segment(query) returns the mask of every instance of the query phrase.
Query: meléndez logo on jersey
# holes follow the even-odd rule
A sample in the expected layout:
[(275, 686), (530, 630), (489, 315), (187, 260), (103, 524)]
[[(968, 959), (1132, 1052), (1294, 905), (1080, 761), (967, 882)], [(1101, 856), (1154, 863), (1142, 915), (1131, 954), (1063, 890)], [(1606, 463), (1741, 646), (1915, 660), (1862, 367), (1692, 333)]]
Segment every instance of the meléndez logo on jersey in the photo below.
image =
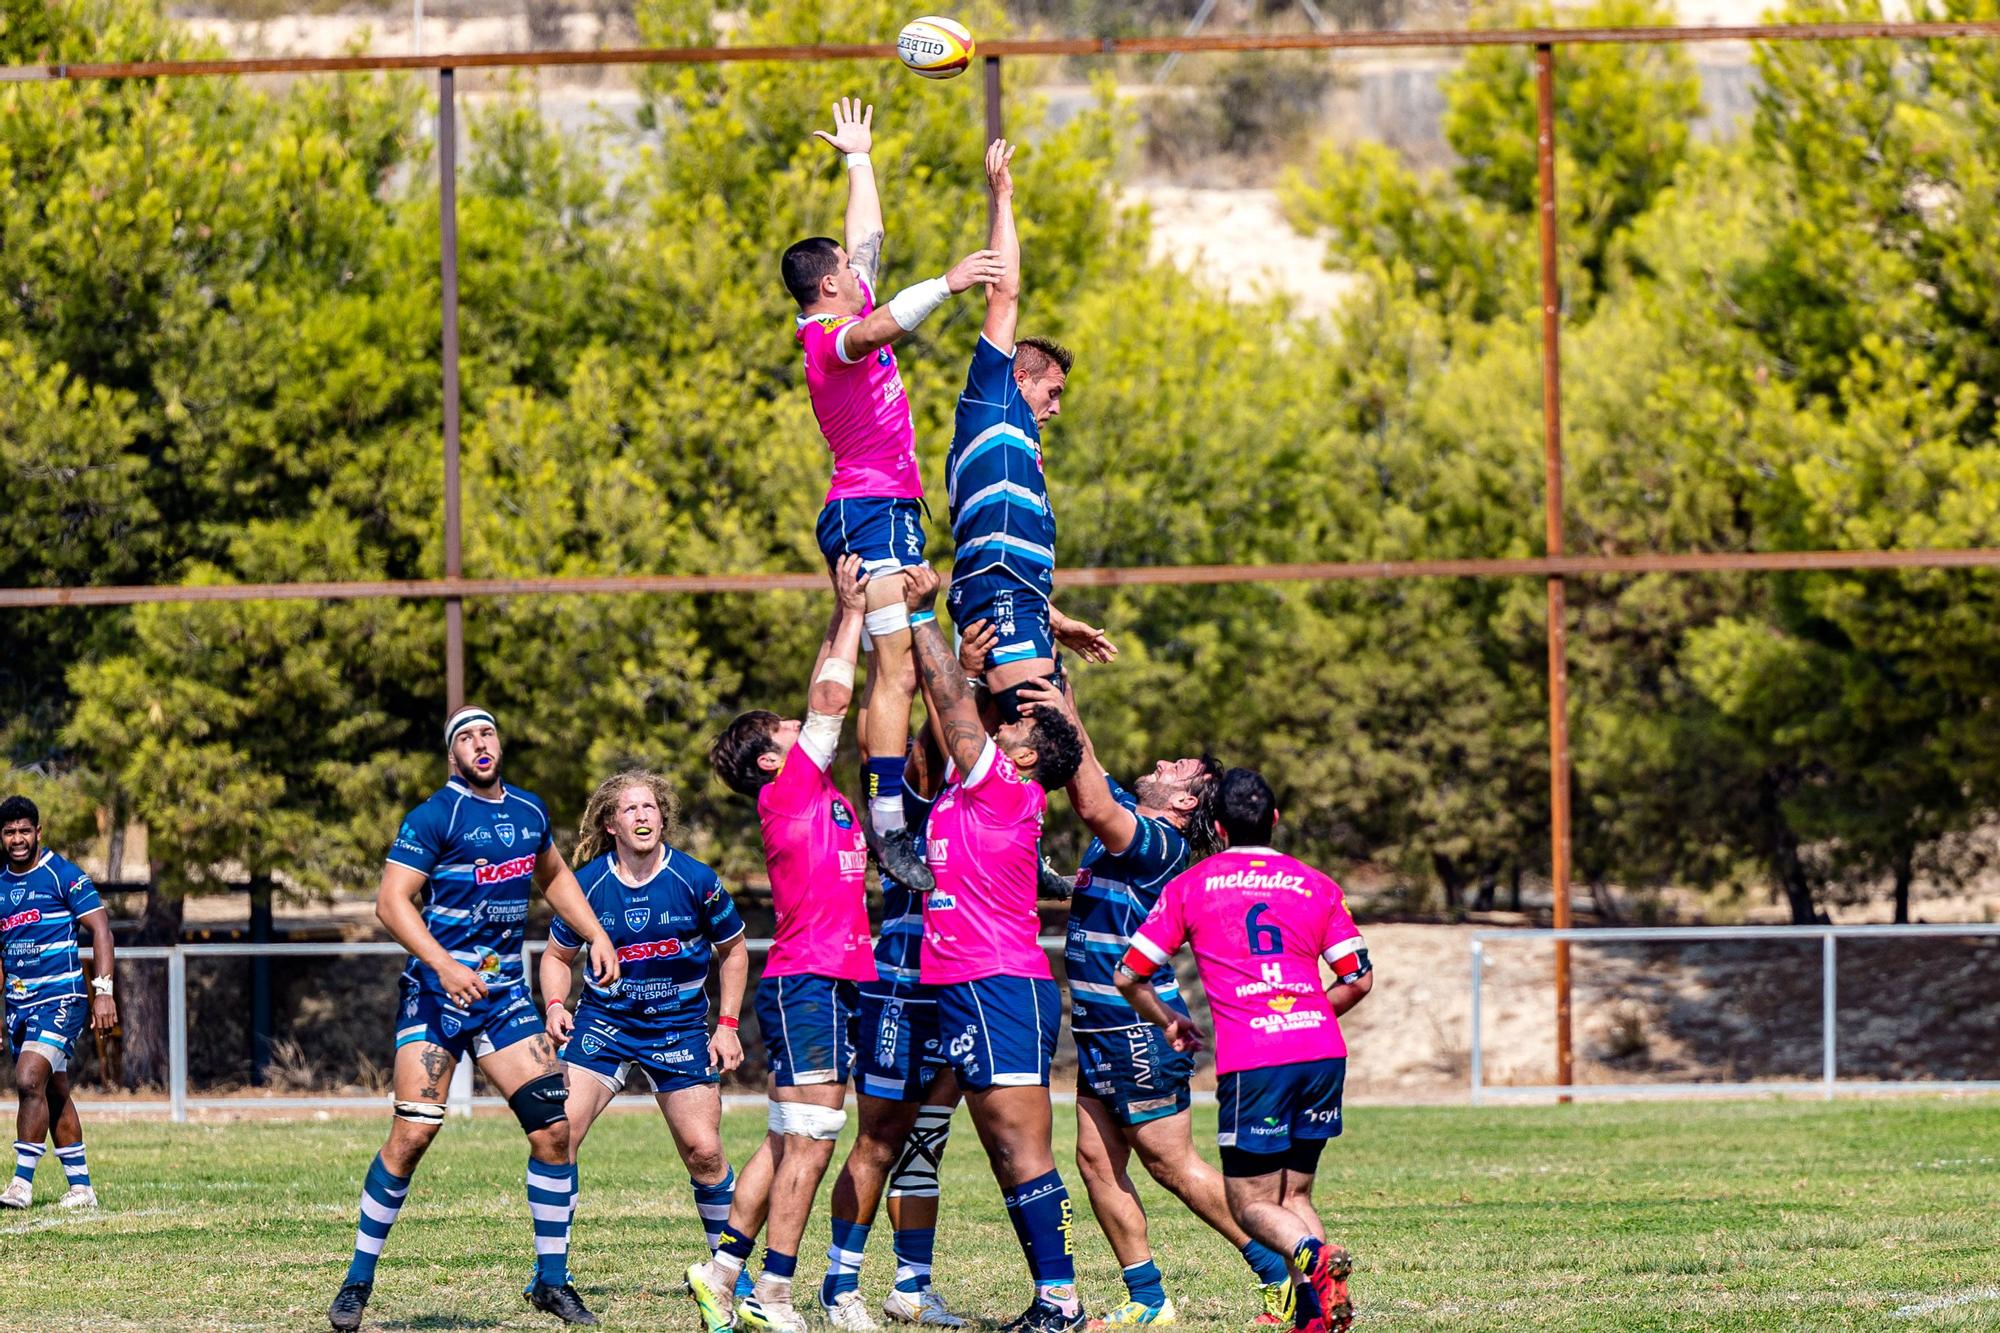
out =
[(535, 868), (536, 858), (530, 854), (504, 861), (475, 866), (475, 882), (482, 886), (494, 885), (532, 874)]

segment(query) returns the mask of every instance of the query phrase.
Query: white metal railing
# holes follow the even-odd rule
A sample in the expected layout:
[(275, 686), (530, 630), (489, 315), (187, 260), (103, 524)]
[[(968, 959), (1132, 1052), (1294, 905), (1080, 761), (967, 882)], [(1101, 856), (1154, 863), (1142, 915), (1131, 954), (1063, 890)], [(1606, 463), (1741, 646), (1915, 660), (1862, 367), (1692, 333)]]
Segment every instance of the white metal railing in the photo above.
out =
[[(1837, 946), (1841, 939), (1937, 937), (2000, 937), (2000, 925), (1915, 924), (1911, 925), (1602, 928), (1491, 930), (1476, 931), (1470, 939), (1470, 1028), (1469, 1061), (1470, 1101), (1477, 1106), (1490, 1097), (1543, 1099), (1552, 1096), (1605, 1099), (1663, 1096), (1740, 1095), (1746, 1092), (1795, 1092), (1815, 1085), (1828, 1100), (1840, 1092), (1856, 1094), (1929, 1090), (2000, 1091), (2000, 1081), (1978, 1080), (1875, 1081), (1840, 1083), (1837, 1064)], [(1695, 943), (1756, 940), (1801, 943), (1820, 940), (1822, 1049), (1821, 1075), (1817, 1083), (1770, 1079), (1733, 1082), (1681, 1082), (1515, 1086), (1485, 1084), (1482, 1032), (1482, 989), (1487, 942), (1500, 940), (1629, 944), (1636, 943)]]
[[(187, 965), (189, 958), (291, 958), (315, 956), (409, 956), (402, 946), (389, 940), (315, 943), (217, 943), (119, 947), (117, 961), (165, 961), (167, 969), (168, 1100), (164, 1107), (151, 1101), (79, 1102), (82, 1109), (94, 1112), (154, 1112), (165, 1108), (173, 1122), (185, 1123), (191, 1110), (254, 1109), (333, 1109), (378, 1104), (380, 1097), (314, 1096), (192, 1098), (189, 1094)], [(455, 1070), (447, 1101), (455, 1113), (468, 1117), (474, 1105), (505, 1105), (503, 1098), (473, 1096), (473, 1060), (460, 1060)], [(524, 975), (532, 988), (535, 956), (547, 947), (547, 939), (524, 941), (521, 957)], [(1046, 950), (1061, 952), (1066, 944), (1065, 936), (1040, 936), (1037, 942)], [(750, 938), (744, 942), (753, 955), (768, 952), (773, 942), (770, 938)]]

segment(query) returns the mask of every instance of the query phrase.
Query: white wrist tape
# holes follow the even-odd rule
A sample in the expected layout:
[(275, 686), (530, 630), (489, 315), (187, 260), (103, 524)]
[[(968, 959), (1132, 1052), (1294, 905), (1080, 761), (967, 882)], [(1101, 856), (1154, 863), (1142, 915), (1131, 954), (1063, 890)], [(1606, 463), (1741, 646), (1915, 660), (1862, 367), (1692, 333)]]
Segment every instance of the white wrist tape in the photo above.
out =
[(95, 995), (109, 997), (114, 995), (115, 985), (114, 978), (109, 974), (93, 977), (92, 982), (92, 988)]
[(830, 681), (851, 687), (854, 681), (856, 672), (855, 664), (842, 658), (829, 657), (822, 665), (814, 682)]
[(872, 168), (872, 161), (868, 152), (850, 152), (845, 155), (845, 162), (847, 169), (852, 170), (858, 167), (866, 166)]
[(939, 277), (914, 284), (895, 294), (888, 303), (890, 314), (900, 328), (906, 332), (914, 330), (952, 295), (945, 278)]
[(837, 753), (845, 714), (825, 714), (808, 710), (799, 737), (799, 744), (823, 772), (828, 767)]
[(797, 1136), (823, 1141), (838, 1139), (847, 1121), (847, 1110), (797, 1102), (771, 1102), (768, 1109), (767, 1124), (771, 1133)]
[(910, 613), (905, 605), (896, 603), (869, 611), (864, 618), (864, 629), (871, 639), (906, 631), (911, 625)]

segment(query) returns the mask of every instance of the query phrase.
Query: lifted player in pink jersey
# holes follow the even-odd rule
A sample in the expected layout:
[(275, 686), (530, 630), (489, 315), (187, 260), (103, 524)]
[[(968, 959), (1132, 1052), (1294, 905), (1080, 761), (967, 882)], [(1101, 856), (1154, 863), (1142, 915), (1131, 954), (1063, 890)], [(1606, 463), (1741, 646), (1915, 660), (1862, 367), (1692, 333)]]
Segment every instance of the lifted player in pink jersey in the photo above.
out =
[(921, 890), (928, 887), (928, 872), (903, 829), (902, 774), (916, 680), (910, 659), (901, 571), (923, 562), (922, 482), (917, 464), (910, 407), (892, 346), (954, 294), (1001, 277), (999, 257), (989, 249), (973, 252), (940, 276), (911, 285), (878, 307), (875, 286), (885, 236), (872, 159), (872, 107), (844, 97), (833, 106), (834, 129), (815, 136), (845, 155), (848, 177), (844, 246), (828, 237), (810, 237), (787, 248), (781, 263), (784, 285), (800, 307), (796, 328), (814, 413), (833, 458), (833, 479), (817, 524), (817, 541), (829, 564), (848, 554), (859, 556), (870, 579), (861, 645), (871, 658), (861, 733), (871, 828), (884, 870)]
[(1035, 1284), (1035, 1300), (1011, 1327), (1030, 1333), (1077, 1333), (1083, 1326), (1071, 1245), (1071, 1201), (1052, 1154), (1049, 1073), (1060, 1022), (1061, 998), (1038, 938), (1037, 884), (1038, 848), (1048, 796), (1074, 777), (1082, 757), (1082, 741), (1068, 719), (1050, 710), (1003, 725), (990, 738), (981, 723), (964, 671), (941, 635), (933, 608), (940, 579), (927, 565), (908, 572), (906, 590), (914, 648), (932, 726), (954, 771), (929, 813), (924, 844), (936, 883), (924, 901), (919, 978), (935, 995), (939, 1037), (988, 1155)]
[[(1168, 1010), (1147, 980), (1185, 943), (1190, 944), (1208, 997), (1216, 1031), (1218, 1135), (1229, 1208), (1244, 1232), (1290, 1257), (1302, 1281), (1296, 1327), (1344, 1333), (1354, 1316), (1346, 1285), (1353, 1263), (1344, 1246), (1325, 1242), (1325, 1229), (1311, 1201), (1314, 1175), (1325, 1141), (1341, 1133), (1341, 1102), (1347, 1051), (1337, 1018), (1363, 999), (1373, 984), (1369, 956), (1336, 882), (1269, 846), (1279, 816), (1270, 787), (1260, 774), (1239, 767), (1223, 774), (1215, 798), (1216, 825), (1228, 848), (1169, 881), (1118, 969), (1118, 990), (1139, 1015), (1163, 1028), (1176, 1050), (1199, 1050), (1204, 1036), (1188, 1016)], [(1337, 978), (1331, 989), (1321, 989), (1322, 958)]]
[[(737, 717), (711, 748), (711, 763), (727, 786), (757, 801), (776, 922), (774, 939), (754, 1000), (770, 1070), (768, 1132), (758, 1157), (768, 1156), (768, 1175), (756, 1158), (746, 1166), (714, 1256), (688, 1269), (688, 1285), (711, 1331), (729, 1327), (732, 1317), (748, 1330), (803, 1330), (791, 1297), (797, 1254), (811, 1205), (847, 1116), (843, 1105), (854, 1060), (857, 983), (876, 976), (866, 906), (866, 848), (856, 816), (828, 776), (849, 706), (868, 582), (858, 555), (839, 556), (833, 573), (838, 603), (814, 665), (805, 720), (788, 721), (761, 709)], [(751, 1295), (736, 1309), (732, 1295), (765, 1211), (764, 1181), (769, 1181), (766, 1263)]]

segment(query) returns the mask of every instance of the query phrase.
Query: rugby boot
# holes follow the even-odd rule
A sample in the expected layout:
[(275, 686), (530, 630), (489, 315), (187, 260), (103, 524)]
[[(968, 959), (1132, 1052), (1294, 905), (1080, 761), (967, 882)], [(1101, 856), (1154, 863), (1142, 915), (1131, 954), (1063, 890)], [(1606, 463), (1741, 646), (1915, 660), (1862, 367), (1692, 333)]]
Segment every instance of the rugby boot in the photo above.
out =
[(1310, 1284), (1320, 1305), (1328, 1333), (1346, 1333), (1352, 1324), (1354, 1311), (1348, 1289), (1348, 1281), (1353, 1265), (1352, 1257), (1345, 1247), (1335, 1243), (1308, 1240), (1297, 1248), (1292, 1257), (1294, 1265)]
[(58, 1207), (66, 1209), (95, 1209), (100, 1205), (93, 1187), (85, 1185), (77, 1185), (70, 1188), (57, 1202)]
[(754, 1294), (737, 1307), (737, 1319), (739, 1326), (750, 1333), (805, 1333), (806, 1327), (805, 1321), (790, 1301), (775, 1298), (761, 1299)]
[(32, 1203), (32, 1183), (19, 1177), (14, 1177), (0, 1193), (0, 1208), (17, 1209), (27, 1209)]
[(328, 1317), (331, 1328), (342, 1333), (351, 1333), (361, 1327), (363, 1313), (372, 1293), (372, 1282), (366, 1281), (346, 1282), (340, 1289), (329, 1311)]
[(1085, 1333), (1085, 1318), (1080, 1307), (1075, 1315), (1068, 1315), (1055, 1305), (1039, 1298), (1014, 1320), (1003, 1326), (1003, 1333)]
[(522, 1293), (524, 1298), (532, 1307), (555, 1316), (564, 1323), (579, 1325), (597, 1325), (600, 1321), (584, 1304), (572, 1283), (552, 1284), (538, 1279)]
[(865, 839), (883, 873), (914, 893), (927, 895), (935, 886), (935, 879), (925, 860), (923, 848), (923, 835), (919, 830), (907, 828), (880, 834), (864, 822)]
[(1289, 1278), (1284, 1281), (1262, 1285), (1259, 1290), (1265, 1309), (1250, 1322), (1252, 1327), (1290, 1328), (1294, 1326), (1296, 1317), (1295, 1289)]
[(1167, 1297), (1157, 1306), (1136, 1300), (1129, 1300), (1106, 1313), (1103, 1317), (1089, 1320), (1087, 1327), (1094, 1333), (1104, 1330), (1149, 1324), (1164, 1325), (1177, 1323), (1177, 1312), (1171, 1298)]
[(893, 1322), (948, 1328), (962, 1328), (967, 1323), (965, 1319), (951, 1312), (941, 1297), (930, 1287), (914, 1293), (893, 1289), (882, 1305), (883, 1314)]
[(858, 1290), (849, 1290), (838, 1293), (830, 1302), (822, 1300), (821, 1308), (829, 1324), (844, 1333), (878, 1333), (880, 1326), (867, 1311), (865, 1302)]
[(715, 1272), (711, 1261), (705, 1261), (690, 1266), (686, 1272), (685, 1288), (693, 1298), (709, 1333), (725, 1333), (732, 1326), (737, 1298), (734, 1282), (724, 1280)]

